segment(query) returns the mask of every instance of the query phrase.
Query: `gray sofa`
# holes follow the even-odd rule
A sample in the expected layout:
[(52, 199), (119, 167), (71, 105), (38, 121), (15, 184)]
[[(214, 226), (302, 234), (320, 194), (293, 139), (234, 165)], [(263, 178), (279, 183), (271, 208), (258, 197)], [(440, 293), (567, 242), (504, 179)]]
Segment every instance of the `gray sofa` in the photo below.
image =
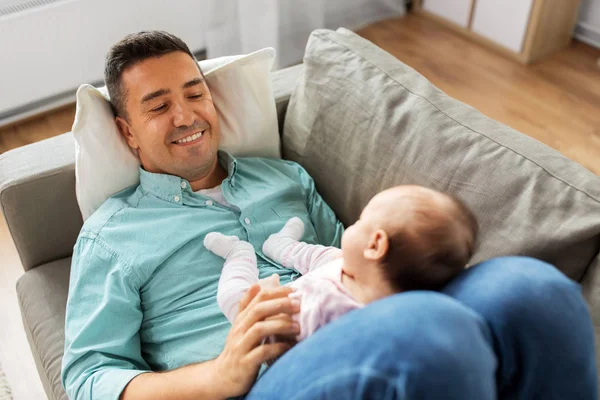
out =
[[(424, 185), (451, 192), (460, 197), (473, 209), (481, 224), (481, 243), (472, 263), (496, 256), (510, 254), (529, 255), (548, 261), (573, 279), (581, 282), (595, 322), (597, 338), (600, 331), (600, 254), (600, 178), (540, 143), (487, 118), (475, 110), (443, 94), (418, 73), (368, 42), (345, 30), (333, 31), (319, 30), (311, 36), (303, 65), (277, 71), (273, 76), (284, 157), (301, 163), (313, 176), (319, 191), (345, 224), (352, 223), (371, 196), (386, 187), (407, 183)], [(70, 133), (0, 154), (0, 203), (25, 271), (16, 285), (25, 328), (47, 396), (52, 399), (66, 399), (60, 380), (60, 371), (64, 334), (63, 329), (72, 249), (82, 223), (75, 196), (74, 143)]]

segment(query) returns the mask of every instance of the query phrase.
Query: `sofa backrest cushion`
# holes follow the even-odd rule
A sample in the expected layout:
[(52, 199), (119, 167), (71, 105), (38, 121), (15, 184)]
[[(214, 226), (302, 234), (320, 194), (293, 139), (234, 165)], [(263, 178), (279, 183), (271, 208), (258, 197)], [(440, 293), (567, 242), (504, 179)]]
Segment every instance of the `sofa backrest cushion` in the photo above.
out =
[(354, 222), (369, 199), (382, 189), (401, 184), (417, 184), (448, 192), (462, 199), (477, 215), (480, 226), (480, 242), (472, 264), (499, 255), (527, 255), (552, 263), (572, 278), (579, 280), (600, 249), (600, 178), (547, 146), (486, 117), (474, 109), (446, 95), (417, 72), (370, 42), (345, 29), (335, 31), (317, 30), (310, 37), (304, 60), (304, 71), (290, 99), (282, 137), (283, 157), (301, 163), (314, 178), (319, 191), (346, 226)]

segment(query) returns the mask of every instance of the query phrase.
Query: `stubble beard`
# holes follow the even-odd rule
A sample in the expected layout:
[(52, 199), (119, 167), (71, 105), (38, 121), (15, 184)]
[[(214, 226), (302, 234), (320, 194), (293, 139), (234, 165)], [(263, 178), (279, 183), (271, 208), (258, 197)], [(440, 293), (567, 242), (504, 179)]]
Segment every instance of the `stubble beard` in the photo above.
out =
[(191, 148), (189, 151), (189, 157), (195, 161), (198, 160), (194, 165), (188, 165), (191, 163), (186, 163), (179, 166), (177, 175), (191, 182), (201, 179), (209, 175), (214, 166), (217, 159), (217, 151), (211, 149), (206, 153), (202, 153), (199, 148)]

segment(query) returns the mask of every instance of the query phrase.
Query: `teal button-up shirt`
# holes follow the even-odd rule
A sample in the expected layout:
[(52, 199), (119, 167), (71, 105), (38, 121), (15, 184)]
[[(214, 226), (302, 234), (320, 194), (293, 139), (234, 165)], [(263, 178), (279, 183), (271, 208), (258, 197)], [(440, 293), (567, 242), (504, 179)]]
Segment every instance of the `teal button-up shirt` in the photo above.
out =
[(312, 179), (302, 167), (295, 163), (283, 160), (254, 158), (236, 159), (224, 152), (219, 152), (219, 161), (229, 172), (222, 184), (223, 195), (236, 209), (225, 207), (191, 190), (189, 182), (176, 176), (151, 173), (141, 170), (140, 184), (117, 194), (108, 200), (85, 222), (74, 249), (66, 314), (65, 345), (62, 374), (63, 384), (70, 399), (116, 399), (130, 380), (141, 372), (169, 370), (186, 365), (213, 359), (222, 351), (230, 325), (219, 309), (216, 301), (217, 285), (224, 261), (204, 248), (203, 239), (211, 230), (236, 236), (253, 244), (257, 254), (260, 279), (278, 273), (283, 285), (297, 277), (297, 272), (282, 267), (268, 260), (262, 253), (262, 244), (269, 235), (281, 229), (284, 223), (293, 216), (301, 217), (306, 227), (302, 241), (339, 247), (343, 228), (333, 212), (316, 191)]

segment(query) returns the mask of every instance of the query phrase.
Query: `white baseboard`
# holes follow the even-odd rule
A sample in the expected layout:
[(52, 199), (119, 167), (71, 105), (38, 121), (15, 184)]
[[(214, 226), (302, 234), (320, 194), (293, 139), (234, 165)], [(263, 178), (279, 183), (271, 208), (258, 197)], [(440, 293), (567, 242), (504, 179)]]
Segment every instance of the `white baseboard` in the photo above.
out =
[(575, 29), (574, 36), (579, 40), (590, 45), (595, 47), (600, 48), (600, 28), (593, 26), (590, 24), (579, 22)]

